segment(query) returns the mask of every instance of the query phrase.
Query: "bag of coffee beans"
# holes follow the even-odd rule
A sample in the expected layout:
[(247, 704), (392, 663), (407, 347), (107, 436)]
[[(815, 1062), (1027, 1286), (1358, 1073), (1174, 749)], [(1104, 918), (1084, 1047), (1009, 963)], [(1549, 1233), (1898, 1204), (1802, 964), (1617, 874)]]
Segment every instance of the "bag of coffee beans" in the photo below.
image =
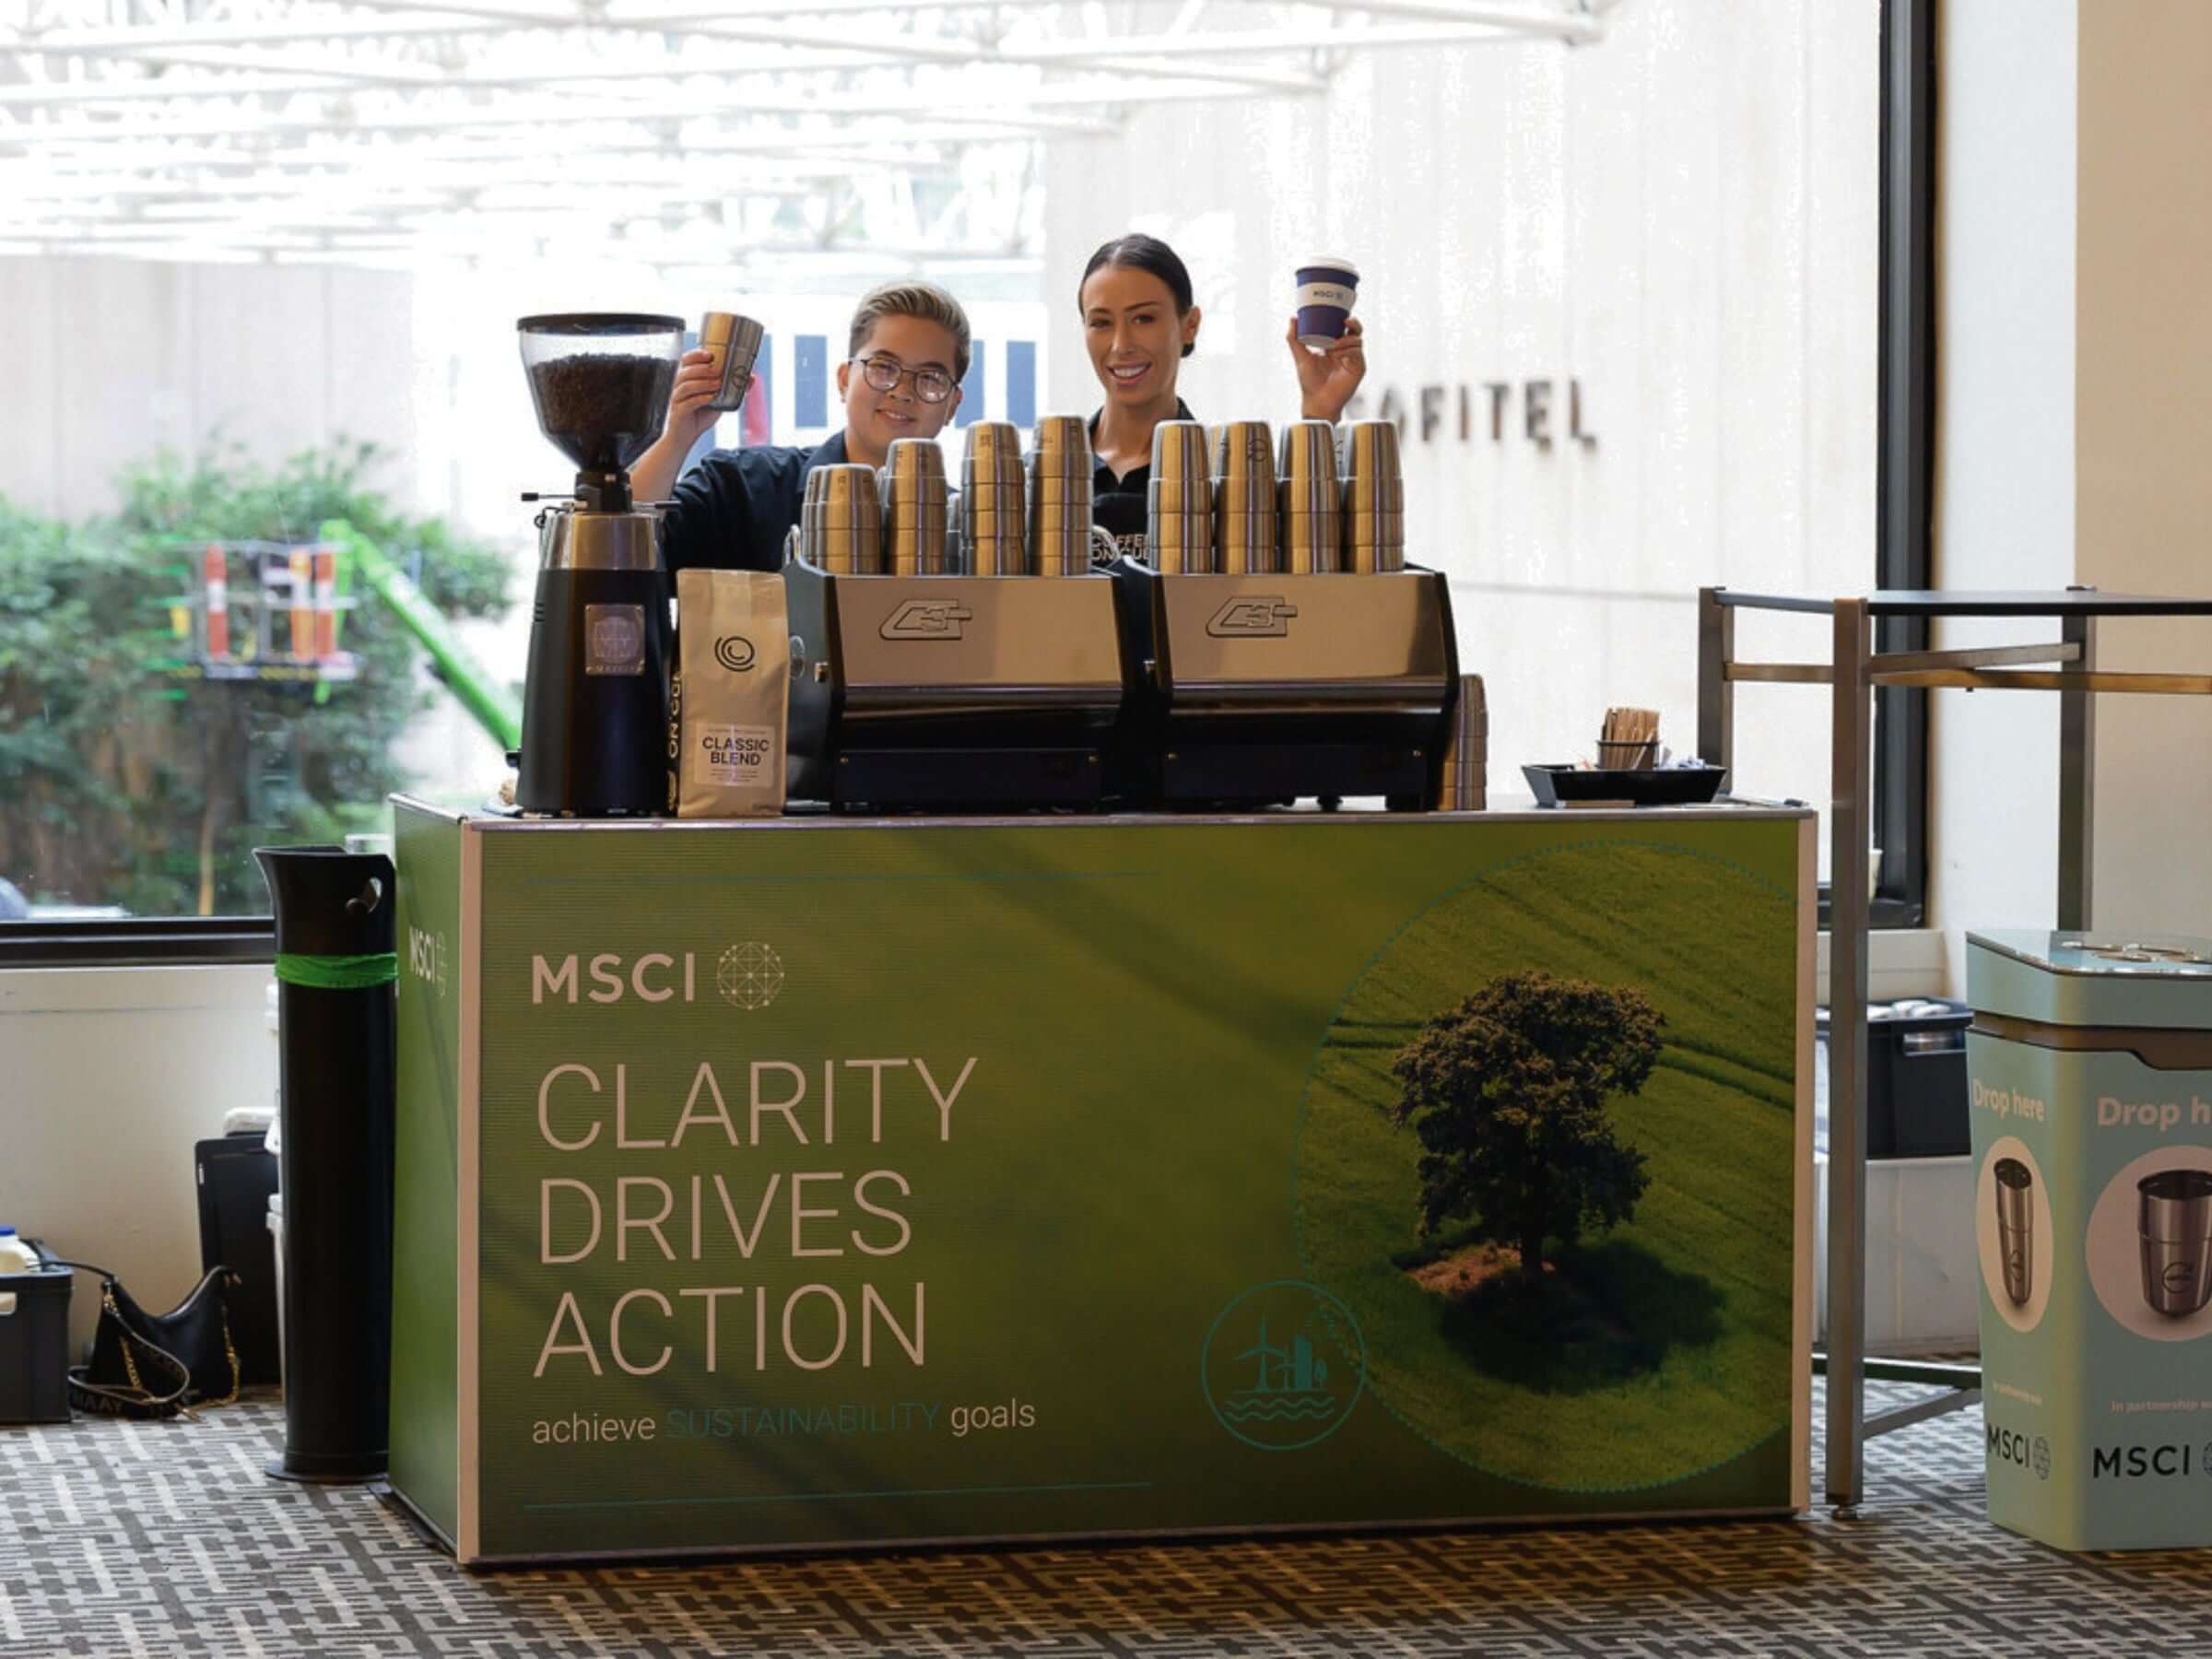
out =
[(789, 645), (783, 579), (780, 574), (688, 568), (677, 573), (677, 670), (670, 687), (671, 809), (680, 818), (727, 818), (781, 815), (784, 804)]

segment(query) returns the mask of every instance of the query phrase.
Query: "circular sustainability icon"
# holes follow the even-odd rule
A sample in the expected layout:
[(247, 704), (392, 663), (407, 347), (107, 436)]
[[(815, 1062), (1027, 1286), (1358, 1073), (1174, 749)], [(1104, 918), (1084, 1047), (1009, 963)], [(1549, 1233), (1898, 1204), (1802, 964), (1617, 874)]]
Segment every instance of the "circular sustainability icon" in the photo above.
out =
[(1201, 1386), (1220, 1426), (1243, 1443), (1265, 1451), (1298, 1451), (1318, 1444), (1335, 1431), (1349, 1415), (1365, 1386), (1368, 1359), (1364, 1339), (1347, 1305), (1325, 1288), (1307, 1281), (1285, 1279), (1255, 1285), (1233, 1299), (1217, 1314), (1201, 1352)]

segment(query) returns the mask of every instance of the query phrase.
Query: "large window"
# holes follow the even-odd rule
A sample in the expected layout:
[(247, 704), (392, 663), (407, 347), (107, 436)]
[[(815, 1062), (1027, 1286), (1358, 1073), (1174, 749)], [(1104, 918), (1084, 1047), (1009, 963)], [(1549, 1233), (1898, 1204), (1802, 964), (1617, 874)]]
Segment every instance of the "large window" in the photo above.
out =
[[(840, 421), (832, 375), (853, 295), (877, 278), (918, 270), (961, 294), (980, 341), (962, 418), (1091, 410), (1101, 395), (1075, 320), (1076, 280), (1093, 246), (1130, 228), (1164, 235), (1191, 265), (1205, 322), (1182, 391), (1205, 420), (1296, 413), (1283, 328), (1296, 265), (1318, 252), (1357, 262), (1371, 368), (1359, 411), (1403, 422), (1411, 555), (1451, 573), (1464, 665), (1488, 681), (1492, 802), (1521, 794), (1520, 765), (1587, 756), (1607, 705), (1656, 706), (1672, 747), (1694, 747), (1697, 588), (1705, 584), (1833, 594), (1925, 573), (1925, 393), (1924, 106), (1900, 91), (1898, 28), (1924, 31), (1925, 0), (1875, 10), (1817, 0), (1497, 0), (1470, 13), (1222, 0), (1076, 8), (821, 6), (627, 29), (623, 4), (494, 18), (341, 0), (280, 13), (206, 9), (117, 26), (72, 0), (39, 0), (20, 83), (0, 88), (20, 153), (0, 162), (0, 331), (17, 417), (0, 451), (0, 959), (90, 959), (102, 952), (265, 950), (254, 844), (380, 831), (393, 789), (467, 806), (497, 790), (518, 701), (535, 539), (519, 493), (565, 485), (565, 465), (536, 431), (513, 349), (513, 318), (535, 310), (749, 311), (770, 327), (758, 395), (718, 441), (814, 442)], [(1736, 787), (1826, 805), (1823, 692), (1782, 687), (1739, 703)], [(1916, 915), (1923, 713), (1898, 693), (1881, 709), (1883, 886), (1892, 921)], [(1817, 622), (1747, 616), (1738, 649), (1769, 659), (1824, 653)]]

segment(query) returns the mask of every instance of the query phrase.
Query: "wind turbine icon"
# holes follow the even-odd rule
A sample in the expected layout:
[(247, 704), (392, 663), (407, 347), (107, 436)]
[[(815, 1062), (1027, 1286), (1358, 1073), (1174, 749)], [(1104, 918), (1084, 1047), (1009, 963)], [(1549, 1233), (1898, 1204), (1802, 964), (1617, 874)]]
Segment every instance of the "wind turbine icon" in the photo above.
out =
[(1271, 1344), (1267, 1341), (1266, 1322), (1263, 1315), (1257, 1343), (1235, 1357), (1238, 1361), (1253, 1359), (1257, 1361), (1256, 1381), (1249, 1393), (1311, 1392), (1326, 1384), (1327, 1362), (1315, 1357), (1310, 1338), (1302, 1333), (1293, 1337), (1288, 1350)]

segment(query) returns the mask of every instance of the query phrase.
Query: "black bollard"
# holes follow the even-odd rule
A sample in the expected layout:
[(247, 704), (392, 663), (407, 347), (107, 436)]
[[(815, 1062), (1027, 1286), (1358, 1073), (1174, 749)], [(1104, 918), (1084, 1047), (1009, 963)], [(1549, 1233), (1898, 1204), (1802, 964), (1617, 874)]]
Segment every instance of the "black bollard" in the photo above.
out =
[(284, 1328), (286, 1434), (284, 1454), (268, 1471), (278, 1478), (329, 1483), (359, 1482), (382, 1477), (388, 1467), (394, 1132), (394, 869), (389, 858), (326, 845), (255, 849), (274, 907), (280, 1019), (281, 1132), (280, 1181), (285, 1205)]

